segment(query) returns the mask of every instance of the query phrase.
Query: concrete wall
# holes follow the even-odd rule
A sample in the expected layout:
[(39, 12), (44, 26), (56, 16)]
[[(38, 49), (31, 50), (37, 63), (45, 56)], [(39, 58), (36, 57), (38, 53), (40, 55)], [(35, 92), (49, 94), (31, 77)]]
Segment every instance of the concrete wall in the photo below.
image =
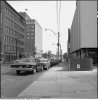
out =
[(81, 32), (80, 30), (81, 34), (81, 48), (97, 48), (97, 1), (81, 1), (80, 4), (80, 24)]
[(77, 4), (73, 20), (71, 28), (70, 39), (70, 49), (71, 53), (76, 51), (82, 48), (97, 48), (97, 1), (77, 1)]
[(80, 47), (80, 21), (79, 16), (80, 16), (79, 12), (80, 14), (79, 9), (79, 4), (77, 4), (77, 5), (74, 16), (71, 28), (70, 39), (71, 44), (70, 45), (71, 48), (70, 49), (71, 52), (73, 52), (79, 49)]

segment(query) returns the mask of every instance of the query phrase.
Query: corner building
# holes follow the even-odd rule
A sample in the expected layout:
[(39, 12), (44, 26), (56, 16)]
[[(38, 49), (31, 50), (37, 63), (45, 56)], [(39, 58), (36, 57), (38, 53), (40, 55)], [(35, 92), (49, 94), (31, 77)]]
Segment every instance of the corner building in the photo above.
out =
[(3, 60), (5, 61), (9, 61), (21, 58), (23, 57), (25, 53), (24, 54), (25, 38), (26, 28), (26, 24), (25, 20), (11, 5), (6, 1), (1, 0), (0, 2), (1, 4), (1, 14), (0, 12), (1, 16), (0, 14), (1, 18), (1, 30), (0, 30), (1, 32), (0, 33), (2, 38), (0, 39), (2, 39), (1, 42), (1, 55)]
[(97, 1), (76, 1), (76, 8), (72, 24), (70, 32), (70, 54), (74, 57), (82, 58), (89, 57), (87, 58), (92, 58), (94, 63), (96, 63), (98, 57), (97, 54), (98, 47), (97, 46)]

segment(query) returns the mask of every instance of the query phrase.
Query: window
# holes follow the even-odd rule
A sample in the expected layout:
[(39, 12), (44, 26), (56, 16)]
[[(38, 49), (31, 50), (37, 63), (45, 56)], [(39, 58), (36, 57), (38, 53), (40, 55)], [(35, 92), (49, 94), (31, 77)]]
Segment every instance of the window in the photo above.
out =
[(27, 37), (27, 39), (30, 39), (30, 37)]
[(5, 30), (7, 33), (7, 27), (5, 25)]
[(6, 41), (6, 36), (4, 36), (4, 40)]
[(4, 45), (4, 50), (6, 50), (6, 45)]
[(6, 23), (7, 19), (5, 16), (5, 21)]
[(34, 28), (34, 25), (32, 25), (31, 28)]
[(34, 37), (31, 37), (31, 39), (34, 39)]
[(34, 33), (31, 33), (31, 35), (34, 35)]
[(30, 33), (27, 33), (27, 35), (30, 35)]
[(31, 31), (34, 31), (34, 29), (31, 29)]

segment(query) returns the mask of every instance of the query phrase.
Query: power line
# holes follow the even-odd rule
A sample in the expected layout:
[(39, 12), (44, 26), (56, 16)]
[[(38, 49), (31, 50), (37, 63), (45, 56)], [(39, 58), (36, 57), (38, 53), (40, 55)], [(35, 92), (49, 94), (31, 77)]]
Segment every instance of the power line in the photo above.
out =
[(56, 2), (56, 7), (57, 19), (57, 28), (59, 33), (60, 29), (60, 20), (61, 8), (61, 0), (60, 0), (59, 7), (58, 6), (58, 0)]
[(56, 7), (57, 19), (57, 31), (58, 29), (58, 0), (56, 2)]
[(61, 0), (60, 0), (59, 11), (59, 25), (58, 30), (60, 33), (60, 21), (61, 9)]

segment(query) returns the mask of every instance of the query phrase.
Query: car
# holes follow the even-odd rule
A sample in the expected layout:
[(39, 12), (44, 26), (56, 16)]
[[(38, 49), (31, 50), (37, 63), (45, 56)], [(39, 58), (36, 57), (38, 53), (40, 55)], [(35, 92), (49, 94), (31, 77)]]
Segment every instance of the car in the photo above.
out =
[(43, 71), (44, 69), (44, 68), (39, 59), (37, 57), (36, 62), (37, 62), (36, 71)]
[(17, 60), (13, 60), (13, 63), (17, 63), (21, 60), (18, 59)]
[(55, 59), (51, 59), (50, 64), (51, 67), (58, 64), (59, 62), (59, 60)]
[(23, 58), (17, 62), (14, 62), (14, 64), (11, 64), (11, 70), (15, 70), (17, 74), (19, 74), (23, 71), (31, 71), (34, 75), (36, 73), (36, 69), (37, 63), (35, 59), (33, 58)]
[(40, 64), (44, 67), (43, 68), (48, 70), (50, 67), (50, 60), (43, 58), (38, 59), (40, 60)]

